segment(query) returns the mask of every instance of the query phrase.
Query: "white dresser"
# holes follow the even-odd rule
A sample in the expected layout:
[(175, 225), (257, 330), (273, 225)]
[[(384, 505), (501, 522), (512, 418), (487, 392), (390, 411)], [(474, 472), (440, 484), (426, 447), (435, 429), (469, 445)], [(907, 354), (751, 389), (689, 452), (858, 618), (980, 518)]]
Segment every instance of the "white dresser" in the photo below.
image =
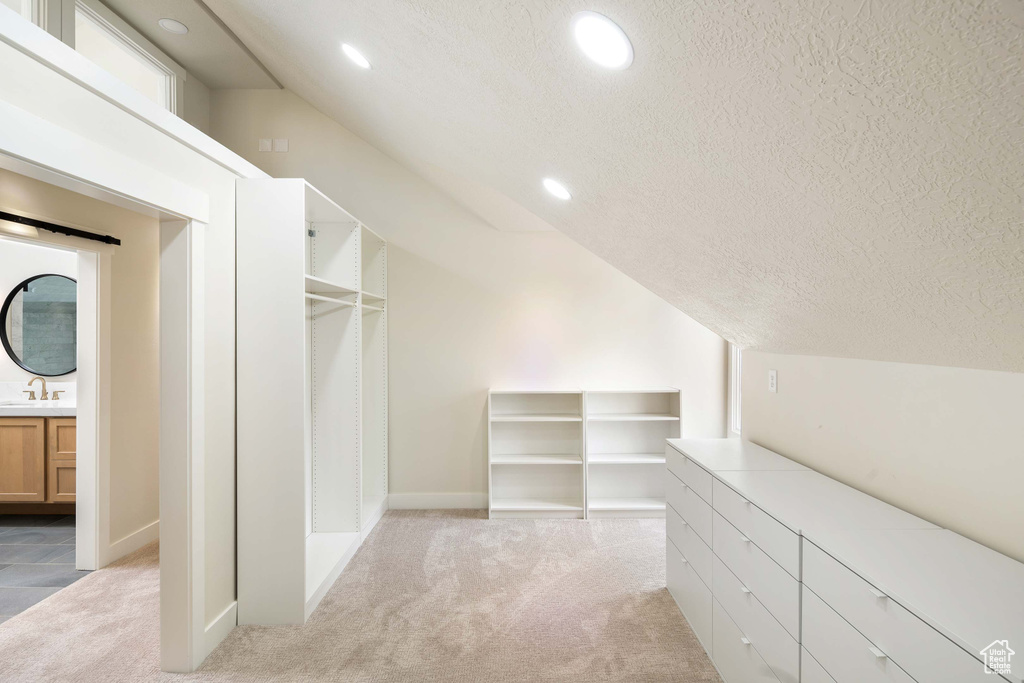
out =
[[(672, 439), (666, 450), (667, 586), (727, 683), (910, 683), (991, 683), (1000, 677), (985, 673), (982, 649), (1006, 640), (1010, 649), (1024, 647), (1024, 565), (749, 442), (733, 439), (691, 440)], [(1023, 649), (1003, 679), (1021, 683), (1024, 664)]]

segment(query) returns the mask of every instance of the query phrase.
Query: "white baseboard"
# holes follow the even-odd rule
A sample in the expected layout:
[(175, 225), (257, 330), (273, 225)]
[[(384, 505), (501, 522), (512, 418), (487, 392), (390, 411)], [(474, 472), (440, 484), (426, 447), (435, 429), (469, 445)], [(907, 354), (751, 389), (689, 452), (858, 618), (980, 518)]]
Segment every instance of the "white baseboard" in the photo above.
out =
[(488, 506), (487, 493), (388, 493), (388, 508), (393, 509), (486, 509)]
[(159, 519), (130, 534), (112, 543), (105, 550), (101, 549), (101, 555), (99, 566), (103, 567), (129, 554), (150, 543), (159, 539)]
[(204, 636), (202, 647), (203, 651), (201, 661), (206, 659), (213, 651), (224, 639), (237, 624), (237, 601), (233, 601), (222, 613), (215, 618), (206, 626)]

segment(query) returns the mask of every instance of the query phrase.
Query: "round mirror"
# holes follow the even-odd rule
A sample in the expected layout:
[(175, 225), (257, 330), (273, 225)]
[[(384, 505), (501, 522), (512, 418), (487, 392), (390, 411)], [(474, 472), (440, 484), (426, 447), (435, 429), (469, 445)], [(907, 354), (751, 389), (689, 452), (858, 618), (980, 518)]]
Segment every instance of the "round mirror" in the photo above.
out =
[(62, 275), (44, 274), (27, 279), (10, 292), (0, 310), (0, 340), (9, 356), (22, 368), (34, 374), (48, 377), (64, 375), (76, 371), (77, 345), (77, 284), (75, 280)]

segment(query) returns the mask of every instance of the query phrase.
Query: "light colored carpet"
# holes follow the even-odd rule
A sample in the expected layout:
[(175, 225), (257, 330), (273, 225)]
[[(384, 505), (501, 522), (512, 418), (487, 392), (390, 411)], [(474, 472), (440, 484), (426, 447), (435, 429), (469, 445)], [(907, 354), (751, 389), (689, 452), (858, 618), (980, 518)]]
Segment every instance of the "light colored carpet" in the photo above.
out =
[(121, 681), (161, 680), (234, 681), (508, 681), (660, 681), (719, 682), (716, 672), (664, 586), (664, 520), (541, 521), (484, 519), (479, 511), (392, 511), (386, 515), (304, 627), (237, 627), (193, 676), (170, 676), (158, 673), (156, 550), (150, 546), (107, 570), (98, 571), (0, 626), (0, 680)]

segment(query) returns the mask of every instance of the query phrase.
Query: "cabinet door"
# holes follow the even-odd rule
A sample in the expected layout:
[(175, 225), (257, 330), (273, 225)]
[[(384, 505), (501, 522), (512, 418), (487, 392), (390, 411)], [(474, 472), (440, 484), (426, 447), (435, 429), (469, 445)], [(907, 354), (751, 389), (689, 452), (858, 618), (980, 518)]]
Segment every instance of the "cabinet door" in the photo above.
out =
[(47, 501), (52, 502), (76, 502), (76, 418), (49, 418), (47, 421), (48, 491)]
[(45, 471), (45, 418), (33, 418), (11, 417), (0, 419), (0, 502), (41, 502), (46, 500)]

